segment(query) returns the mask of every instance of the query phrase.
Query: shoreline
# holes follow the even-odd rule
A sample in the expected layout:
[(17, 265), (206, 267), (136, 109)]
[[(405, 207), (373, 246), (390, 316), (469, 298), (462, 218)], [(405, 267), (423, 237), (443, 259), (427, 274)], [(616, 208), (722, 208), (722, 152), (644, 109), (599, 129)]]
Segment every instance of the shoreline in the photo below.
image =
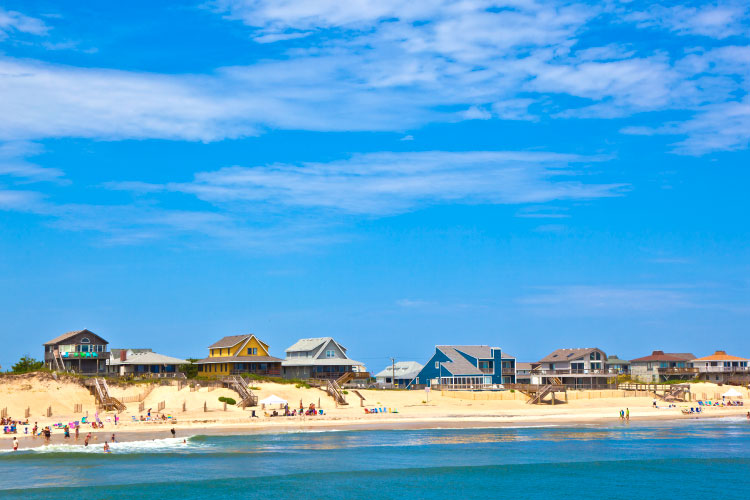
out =
[(543, 415), (524, 415), (520, 414), (471, 416), (439, 416), (427, 418), (414, 418), (406, 417), (385, 419), (375, 422), (362, 419), (330, 419), (281, 420), (289, 417), (278, 417), (280, 421), (265, 419), (259, 421), (195, 423), (157, 424), (109, 426), (105, 429), (81, 432), (77, 441), (74, 436), (66, 440), (58, 430), (47, 443), (42, 437), (22, 434), (4, 435), (6, 444), (1, 449), (9, 448), (13, 437), (19, 437), (19, 451), (51, 445), (83, 446), (85, 435), (91, 432), (92, 437), (89, 446), (94, 448), (101, 447), (115, 433), (116, 443), (151, 441), (172, 438), (170, 429), (175, 428), (177, 439), (187, 439), (196, 435), (217, 436), (250, 435), (269, 435), (302, 432), (331, 432), (385, 430), (471, 429), (488, 429), (579, 426), (577, 425), (605, 425), (620, 422), (624, 425), (631, 423), (706, 420), (718, 420), (734, 417), (746, 417), (747, 409), (737, 408), (719, 414), (689, 415), (670, 413), (645, 415), (641, 412), (631, 412), (630, 421), (621, 421), (618, 416), (608, 417), (563, 413)]

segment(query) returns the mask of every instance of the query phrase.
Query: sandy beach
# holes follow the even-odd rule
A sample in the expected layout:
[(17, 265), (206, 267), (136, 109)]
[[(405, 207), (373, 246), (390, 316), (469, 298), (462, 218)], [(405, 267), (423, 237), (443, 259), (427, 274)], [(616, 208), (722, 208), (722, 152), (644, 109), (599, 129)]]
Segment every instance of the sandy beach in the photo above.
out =
[[(748, 407), (705, 407), (700, 415), (683, 415), (682, 409), (698, 406), (696, 402), (665, 403), (658, 400), (658, 408), (653, 408), (654, 397), (643, 394), (636, 397), (620, 391), (568, 391), (568, 403), (558, 400), (557, 404), (528, 405), (524, 395), (507, 391), (500, 393), (469, 392), (449, 393), (413, 391), (362, 390), (363, 401), (351, 391), (347, 396), (349, 405), (339, 406), (322, 390), (314, 388), (298, 388), (293, 385), (264, 382), (254, 384), (259, 399), (275, 395), (287, 400), (291, 409), (313, 403), (324, 412), (321, 416), (272, 417), (268, 416), (275, 408), (258, 407), (243, 409), (227, 404), (226, 412), (218, 397), (237, 397), (233, 390), (201, 388), (192, 392), (188, 386), (178, 390), (177, 386), (110, 385), (114, 397), (135, 399), (146, 393), (143, 412), (138, 412), (139, 402), (129, 402), (115, 427), (113, 412), (98, 414), (104, 423), (104, 429), (94, 429), (83, 423), (79, 439), (64, 439), (62, 429), (53, 429), (51, 443), (82, 444), (85, 434), (92, 432), (92, 445), (102, 445), (114, 432), (118, 441), (129, 441), (169, 438), (173, 427), (179, 439), (195, 435), (224, 435), (339, 430), (488, 427), (583, 424), (617, 422), (620, 410), (628, 408), (632, 421), (649, 420), (735, 417), (747, 415)], [(0, 378), (0, 408), (6, 409), (9, 416), (21, 420), (27, 407), (30, 411), (29, 434), (35, 422), (41, 427), (78, 421), (87, 414), (92, 419), (97, 411), (94, 398), (77, 380), (54, 380), (50, 375), (35, 376), (7, 376)], [(693, 384), (691, 391), (695, 399), (717, 399), (726, 388), (711, 384)], [(25, 426), (20, 426), (18, 435), (21, 449), (48, 444), (41, 438), (25, 434)], [(150, 407), (153, 416), (164, 414), (176, 420), (140, 421)], [(11, 448), (12, 435), (4, 435), (0, 449)], [(364, 409), (385, 408), (385, 413), (367, 414)], [(747, 389), (740, 388), (745, 400), (749, 397)], [(81, 405), (81, 412), (76, 414), (74, 405)], [(160, 403), (164, 404), (164, 411), (156, 412)], [(50, 406), (52, 417), (45, 416)]]

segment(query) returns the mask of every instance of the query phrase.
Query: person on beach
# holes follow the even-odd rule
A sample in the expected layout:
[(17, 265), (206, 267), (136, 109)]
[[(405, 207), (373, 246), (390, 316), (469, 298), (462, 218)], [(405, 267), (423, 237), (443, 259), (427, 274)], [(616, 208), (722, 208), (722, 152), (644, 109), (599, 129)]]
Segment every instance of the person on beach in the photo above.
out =
[(171, 428), (171, 432), (173, 439), (176, 435), (176, 432), (174, 428)]
[(627, 421), (629, 421), (629, 408), (626, 408), (626, 412), (625, 416)]
[(32, 433), (35, 438), (37, 435), (38, 427), (37, 422), (35, 422)]
[(147, 412), (147, 417), (150, 418), (151, 416), (151, 408), (149, 408)]
[(619, 413), (620, 419), (620, 420), (624, 420), (625, 415), (624, 414), (624, 410), (621, 409)]
[(64, 428), (64, 438), (69, 439), (70, 437), (70, 430), (68, 426), (66, 425)]
[(88, 433), (86, 437), (85, 438), (84, 442), (84, 446), (87, 447), (89, 443), (89, 441), (91, 437), (91, 433)]
[(17, 451), (18, 449), (19, 443), (17, 437), (14, 437), (13, 440), (13, 451)]
[(75, 430), (75, 439), (78, 440), (79, 436), (79, 427), (80, 426), (76, 425)]
[(114, 443), (116, 442), (115, 438), (115, 434), (113, 433), (111, 437), (111, 441)]
[(50, 441), (51, 435), (51, 430), (49, 426), (47, 426), (46, 428), (45, 426), (44, 432), (43, 430), (45, 440), (48, 442)]
[(119, 417), (116, 413), (114, 417), (114, 422), (115, 426), (117, 426), (119, 418)]

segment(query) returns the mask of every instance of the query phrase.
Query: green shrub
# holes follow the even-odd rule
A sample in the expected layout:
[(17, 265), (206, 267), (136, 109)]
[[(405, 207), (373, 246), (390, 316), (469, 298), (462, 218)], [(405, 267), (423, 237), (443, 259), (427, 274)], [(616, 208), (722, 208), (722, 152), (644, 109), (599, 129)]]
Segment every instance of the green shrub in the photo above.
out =
[(342, 391), (344, 395), (348, 395), (350, 393), (346, 390), (344, 390)]
[(220, 397), (217, 399), (221, 402), (226, 403), (230, 405), (236, 405), (236, 400), (232, 398), (228, 397)]
[(36, 360), (28, 355), (24, 355), (16, 364), (12, 366), (12, 373), (18, 374), (31, 372), (38, 371), (44, 367), (44, 362)]

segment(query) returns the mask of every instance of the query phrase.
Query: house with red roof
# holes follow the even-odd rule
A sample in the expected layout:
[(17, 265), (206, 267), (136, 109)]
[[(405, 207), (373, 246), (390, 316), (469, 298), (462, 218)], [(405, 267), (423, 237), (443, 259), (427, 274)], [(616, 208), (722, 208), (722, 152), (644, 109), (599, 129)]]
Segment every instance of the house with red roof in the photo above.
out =
[(650, 355), (631, 360), (630, 369), (632, 377), (645, 382), (665, 382), (671, 380), (686, 380), (695, 379), (698, 374), (698, 370), (692, 366), (692, 362), (696, 357), (691, 353), (666, 353), (660, 350), (656, 350)]

